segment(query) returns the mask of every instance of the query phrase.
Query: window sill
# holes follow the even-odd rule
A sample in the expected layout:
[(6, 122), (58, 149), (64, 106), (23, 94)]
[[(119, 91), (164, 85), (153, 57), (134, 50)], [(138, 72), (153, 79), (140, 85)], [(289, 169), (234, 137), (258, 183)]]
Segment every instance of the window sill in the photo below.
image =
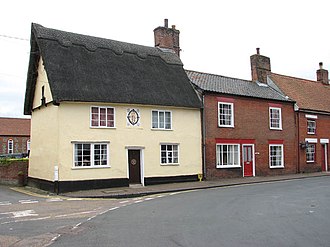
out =
[(271, 166), (268, 168), (273, 169), (278, 169), (285, 168), (284, 164), (283, 166)]
[(110, 168), (112, 167), (108, 165), (106, 166), (88, 166), (74, 167), (70, 168), (73, 170), (77, 170), (92, 169), (101, 169), (106, 168)]
[(90, 126), (90, 129), (116, 129), (116, 127), (102, 127), (104, 126), (98, 127), (94, 126)]
[(241, 168), (241, 166), (240, 165), (236, 166), (238, 165), (233, 166), (235, 165), (228, 165), (224, 166), (216, 166), (217, 169), (221, 169), (236, 168)]
[(281, 131), (284, 129), (280, 128), (270, 128), (270, 130), (274, 130)]
[(179, 166), (180, 164), (179, 163), (175, 163), (163, 164), (162, 163), (159, 165), (164, 166)]
[(308, 132), (306, 133), (309, 135), (316, 135), (316, 133)]
[(167, 129), (155, 128), (151, 128), (152, 131), (173, 131), (173, 129)]
[(235, 128), (235, 126), (229, 125), (218, 125), (219, 128)]
[(316, 162), (314, 161), (306, 161), (307, 164), (314, 164)]

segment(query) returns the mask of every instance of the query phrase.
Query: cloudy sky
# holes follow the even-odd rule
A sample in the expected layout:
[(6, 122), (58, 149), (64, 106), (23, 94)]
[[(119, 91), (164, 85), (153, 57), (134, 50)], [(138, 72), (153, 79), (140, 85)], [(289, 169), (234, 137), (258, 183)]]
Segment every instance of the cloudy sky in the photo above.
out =
[(244, 79), (250, 79), (250, 65), (249, 56), (255, 53), (255, 48), (260, 47), (261, 54), (270, 57), (273, 72), (297, 77), (315, 80), (319, 62), (323, 61), (325, 70), (330, 68), (330, 35), (329, 30), (330, 10), (330, 4), (328, 0), (278, 0), (274, 1), (256, 0), (233, 0), (229, 1), (219, 0), (188, 1), (170, 0), (161, 1), (147, 0), (107, 0), (81, 1), (71, 0), (42, 1), (36, 0), (3, 0), (1, 6), (2, 12), (0, 16), (0, 117), (24, 117), (23, 112), (24, 95), (29, 56), (30, 22), (38, 23), (46, 27), (149, 46), (154, 46), (153, 29), (163, 25), (165, 17), (169, 19), (169, 26), (175, 25), (180, 32), (181, 58), (184, 64), (185, 69), (193, 70)]

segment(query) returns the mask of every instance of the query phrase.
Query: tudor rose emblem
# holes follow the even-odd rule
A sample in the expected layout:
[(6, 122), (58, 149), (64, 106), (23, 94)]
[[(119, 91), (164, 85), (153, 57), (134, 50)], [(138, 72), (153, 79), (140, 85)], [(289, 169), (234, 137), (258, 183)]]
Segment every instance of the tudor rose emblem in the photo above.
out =
[(127, 115), (128, 125), (137, 126), (139, 126), (139, 122), (140, 118), (139, 110), (137, 109), (130, 109), (126, 110), (128, 111)]

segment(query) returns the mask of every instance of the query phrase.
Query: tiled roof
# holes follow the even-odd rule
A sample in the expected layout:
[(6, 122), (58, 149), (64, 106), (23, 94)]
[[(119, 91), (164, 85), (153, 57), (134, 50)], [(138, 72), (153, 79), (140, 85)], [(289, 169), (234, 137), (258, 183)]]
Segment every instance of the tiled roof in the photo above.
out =
[(31, 114), (39, 57), (43, 57), (43, 62), (55, 104), (64, 101), (89, 102), (121, 103), (155, 105), (200, 108), (201, 104), (183, 68), (181, 60), (175, 53), (165, 49), (144, 46), (73, 33), (47, 28), (37, 24), (32, 24), (31, 31), (31, 49), (25, 99), (24, 114)]
[(30, 119), (14, 118), (0, 118), (0, 136), (30, 136)]
[(278, 74), (272, 73), (271, 76), (272, 81), (287, 95), (291, 98), (296, 101), (299, 108), (307, 110), (326, 112), (330, 113), (330, 85), (326, 85), (320, 82), (298, 78), (286, 76)]
[(217, 75), (186, 70), (188, 77), (192, 82), (194, 84), (203, 90), (211, 92), (221, 93), (242, 96), (252, 97), (259, 98), (276, 100), (281, 101), (291, 101), (279, 92), (265, 84), (252, 82), (252, 81), (245, 80)]

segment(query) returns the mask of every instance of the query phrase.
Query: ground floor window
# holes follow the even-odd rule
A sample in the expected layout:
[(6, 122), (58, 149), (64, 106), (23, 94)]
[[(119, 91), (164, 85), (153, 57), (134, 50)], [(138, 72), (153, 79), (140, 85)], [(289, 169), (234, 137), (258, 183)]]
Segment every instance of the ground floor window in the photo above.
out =
[(109, 157), (108, 144), (106, 143), (75, 143), (74, 146), (74, 166), (77, 167), (94, 167), (105, 166), (109, 165)]
[(269, 160), (270, 168), (279, 168), (284, 167), (284, 159), (283, 144), (270, 144), (269, 147)]
[(308, 144), (307, 148), (306, 149), (306, 161), (310, 163), (313, 162), (315, 162), (315, 144)]
[(162, 165), (171, 164), (178, 164), (179, 162), (179, 145), (177, 144), (161, 144), (161, 163)]
[(239, 144), (217, 144), (216, 147), (216, 167), (219, 168), (225, 168), (240, 167), (240, 159)]

